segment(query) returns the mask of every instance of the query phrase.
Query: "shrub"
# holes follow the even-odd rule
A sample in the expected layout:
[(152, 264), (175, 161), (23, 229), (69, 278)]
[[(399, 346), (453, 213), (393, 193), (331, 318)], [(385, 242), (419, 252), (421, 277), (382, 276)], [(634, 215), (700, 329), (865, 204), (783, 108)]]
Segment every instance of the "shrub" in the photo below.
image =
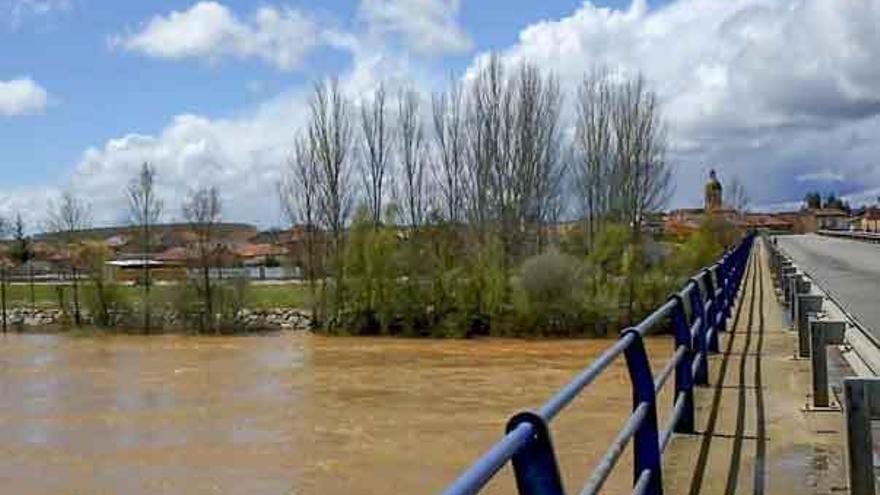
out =
[(112, 327), (129, 323), (133, 315), (133, 309), (123, 288), (115, 282), (104, 281), (99, 283), (94, 281), (83, 286), (84, 305), (94, 325), (102, 327)]
[(517, 305), (519, 316), (517, 324), (533, 332), (556, 335), (570, 335), (583, 332), (584, 320), (584, 266), (577, 258), (552, 250), (527, 259), (523, 264), (518, 285), (521, 291), (524, 301)]

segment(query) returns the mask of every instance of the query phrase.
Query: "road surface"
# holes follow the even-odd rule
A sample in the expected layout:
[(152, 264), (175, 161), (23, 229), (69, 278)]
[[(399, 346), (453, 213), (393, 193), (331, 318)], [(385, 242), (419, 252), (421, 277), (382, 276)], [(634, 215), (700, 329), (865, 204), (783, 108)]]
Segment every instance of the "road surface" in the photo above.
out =
[(875, 336), (880, 338), (880, 245), (844, 239), (826, 237), (812, 235), (782, 236), (778, 237), (778, 244), (792, 259), (799, 268), (807, 273), (847, 311)]

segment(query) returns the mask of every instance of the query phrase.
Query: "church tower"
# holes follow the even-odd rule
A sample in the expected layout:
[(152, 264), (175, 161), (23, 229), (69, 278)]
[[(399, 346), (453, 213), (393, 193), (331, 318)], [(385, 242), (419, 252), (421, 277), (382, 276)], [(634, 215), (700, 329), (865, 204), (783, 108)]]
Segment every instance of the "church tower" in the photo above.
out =
[(722, 208), (722, 185), (717, 179), (715, 170), (710, 170), (710, 177), (705, 187), (705, 194), (704, 207), (706, 212), (711, 212), (719, 210)]

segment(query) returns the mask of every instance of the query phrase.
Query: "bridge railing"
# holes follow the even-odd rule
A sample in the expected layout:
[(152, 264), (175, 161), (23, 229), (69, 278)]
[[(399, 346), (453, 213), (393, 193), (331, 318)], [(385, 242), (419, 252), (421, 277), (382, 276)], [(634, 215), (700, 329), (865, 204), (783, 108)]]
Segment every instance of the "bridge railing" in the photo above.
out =
[[(522, 495), (561, 495), (565, 494), (550, 432), (550, 422), (620, 356), (624, 356), (632, 386), (632, 412), (579, 493), (594, 494), (599, 492), (629, 443), (633, 441), (633, 494), (662, 495), (662, 456), (674, 433), (694, 433), (694, 385), (708, 385), (708, 354), (718, 352), (718, 334), (724, 330), (741, 283), (754, 239), (751, 233), (717, 262), (689, 280), (682, 290), (670, 296), (667, 302), (635, 326), (624, 330), (616, 342), (536, 411), (523, 411), (511, 417), (507, 424), (505, 436), (485, 453), (441, 493), (445, 495), (477, 494), (508, 462), (512, 463), (518, 491)], [(668, 321), (674, 330), (675, 352), (654, 376), (643, 338), (661, 324)], [(657, 394), (673, 376), (675, 393), (671, 416), (661, 431), (658, 424)]]
[(863, 231), (826, 230), (818, 230), (816, 233), (820, 235), (831, 237), (844, 238), (876, 243), (880, 243), (880, 233)]

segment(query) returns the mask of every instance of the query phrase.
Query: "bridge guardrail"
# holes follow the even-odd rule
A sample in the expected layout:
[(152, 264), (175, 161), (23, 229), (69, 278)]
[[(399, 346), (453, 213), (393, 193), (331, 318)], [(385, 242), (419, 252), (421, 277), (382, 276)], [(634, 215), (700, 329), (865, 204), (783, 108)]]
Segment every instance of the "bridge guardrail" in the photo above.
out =
[[(447, 487), (443, 495), (477, 494), (508, 462), (512, 463), (518, 491), (521, 495), (563, 495), (564, 491), (549, 428), (551, 421), (622, 354), (624, 356), (632, 386), (632, 412), (583, 487), (580, 494), (594, 494), (599, 492), (628, 444), (634, 442), (633, 493), (659, 495), (663, 493), (662, 474), (662, 455), (675, 433), (694, 433), (694, 385), (708, 385), (708, 354), (718, 352), (718, 334), (724, 330), (740, 287), (755, 236), (750, 232), (736, 247), (729, 251), (716, 263), (689, 280), (682, 290), (670, 296), (666, 303), (633, 327), (625, 329), (614, 343), (537, 411), (522, 411), (508, 420), (505, 436)], [(643, 339), (651, 330), (668, 318), (674, 330), (675, 350), (671, 359), (654, 376)], [(672, 415), (662, 431), (658, 427), (656, 398), (659, 392), (673, 375), (675, 392)]]
[[(790, 308), (792, 322), (799, 333), (799, 341), (808, 340), (807, 347), (799, 344), (798, 355), (811, 358), (813, 406), (819, 410), (831, 407), (828, 394), (829, 383), (826, 346), (843, 344), (850, 349), (844, 356), (859, 377), (843, 377), (844, 400), (842, 405), (846, 419), (847, 441), (847, 462), (849, 478), (849, 493), (860, 495), (875, 493), (874, 445), (871, 422), (880, 419), (880, 379), (878, 375), (880, 356), (880, 341), (848, 311), (827, 287), (822, 287), (811, 274), (797, 268), (787, 254), (772, 239), (767, 243), (770, 265), (783, 296)], [(851, 237), (862, 233), (845, 233), (833, 232), (838, 237)], [(812, 298), (818, 298), (819, 304), (804, 304)], [(827, 318), (829, 312), (836, 314), (834, 318)]]
[(880, 243), (880, 233), (861, 231), (849, 231), (827, 230), (818, 230), (816, 233), (820, 235), (831, 237), (854, 239), (874, 243)]
[[(800, 267), (795, 266), (789, 256), (782, 248), (778, 246), (775, 239), (771, 238), (767, 242), (770, 266), (776, 280), (779, 284), (784, 298), (786, 292), (793, 292), (790, 287), (784, 286), (783, 264), (792, 267), (794, 274), (800, 271), (802, 275), (814, 288), (816, 293), (821, 295), (823, 299), (833, 307), (834, 311), (845, 319), (852, 332), (847, 331), (847, 343), (852, 345), (867, 370), (873, 375), (880, 375), (880, 341), (856, 315), (852, 313), (834, 291), (814, 275)], [(790, 318), (796, 318), (795, 312), (797, 308), (791, 305)], [(869, 356), (863, 353), (869, 350), (873, 354)], [(851, 342), (855, 338), (859, 342)]]

